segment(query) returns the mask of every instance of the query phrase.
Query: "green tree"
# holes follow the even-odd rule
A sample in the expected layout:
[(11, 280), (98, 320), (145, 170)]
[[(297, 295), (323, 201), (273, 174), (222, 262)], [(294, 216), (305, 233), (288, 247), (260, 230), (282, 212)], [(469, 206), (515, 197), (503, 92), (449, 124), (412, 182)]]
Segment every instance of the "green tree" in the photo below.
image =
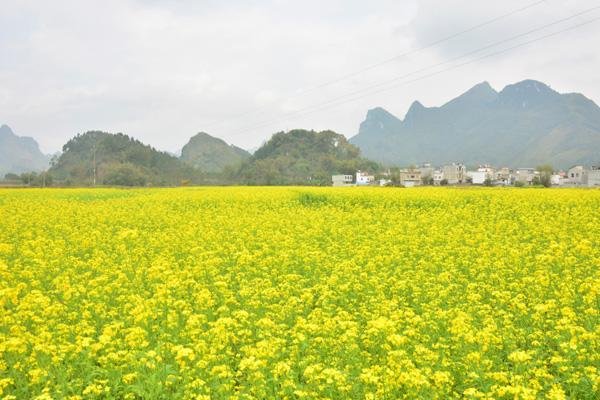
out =
[(552, 176), (554, 171), (553, 167), (551, 165), (545, 164), (546, 165), (541, 165), (536, 168), (539, 173), (539, 184), (543, 185), (545, 187), (551, 187), (552, 184), (551, 179)]
[(123, 186), (145, 186), (147, 182), (146, 176), (141, 169), (132, 164), (116, 164), (109, 167), (102, 182), (106, 185)]

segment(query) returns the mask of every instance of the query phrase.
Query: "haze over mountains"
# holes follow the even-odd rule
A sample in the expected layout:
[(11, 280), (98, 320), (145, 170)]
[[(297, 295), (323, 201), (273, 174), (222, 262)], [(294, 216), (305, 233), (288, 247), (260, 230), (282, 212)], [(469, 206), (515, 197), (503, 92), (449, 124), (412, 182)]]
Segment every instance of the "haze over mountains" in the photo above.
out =
[(0, 127), (0, 177), (9, 172), (18, 173), (29, 171), (40, 171), (48, 168), (50, 157), (42, 153), (39, 148), (38, 144), (32, 137), (22, 137), (18, 136), (5, 124)]
[(488, 163), (499, 166), (529, 167), (548, 162), (556, 167), (566, 168), (574, 164), (586, 164), (600, 161), (600, 107), (580, 93), (560, 94), (545, 84), (534, 80), (526, 80), (506, 87), (498, 93), (486, 82), (476, 85), (465, 93), (440, 107), (426, 107), (417, 101), (413, 103), (403, 121), (380, 107), (370, 110), (357, 135), (351, 138), (350, 142), (360, 147), (365, 157), (388, 164), (405, 165), (429, 162), (436, 164), (458, 161), (473, 165)]
[[(377, 168), (370, 160), (389, 165), (404, 166), (426, 162), (438, 165), (450, 162), (463, 162), (469, 165), (488, 163), (496, 166), (521, 167), (534, 167), (541, 164), (551, 164), (556, 168), (567, 168), (576, 164), (595, 164), (600, 162), (600, 109), (593, 101), (578, 93), (560, 94), (541, 82), (526, 80), (506, 87), (498, 93), (486, 82), (478, 84), (465, 93), (440, 107), (426, 107), (415, 100), (403, 121), (382, 108), (370, 109), (357, 135), (347, 141), (345, 137), (330, 131), (319, 132), (303, 130), (277, 133), (253, 154), (203, 132), (195, 134), (183, 148), (179, 157), (159, 151), (126, 135), (93, 131), (73, 137), (63, 148), (63, 153), (49, 170), (60, 181), (86, 185), (91, 183), (94, 154), (97, 184), (173, 185), (183, 181), (218, 184), (226, 181), (251, 184), (301, 184), (310, 181), (319, 184), (327, 182), (331, 173), (348, 173), (355, 169)], [(0, 174), (47, 170), (49, 166), (49, 156), (43, 154), (34, 138), (16, 136), (8, 126), (2, 125), (0, 129)]]

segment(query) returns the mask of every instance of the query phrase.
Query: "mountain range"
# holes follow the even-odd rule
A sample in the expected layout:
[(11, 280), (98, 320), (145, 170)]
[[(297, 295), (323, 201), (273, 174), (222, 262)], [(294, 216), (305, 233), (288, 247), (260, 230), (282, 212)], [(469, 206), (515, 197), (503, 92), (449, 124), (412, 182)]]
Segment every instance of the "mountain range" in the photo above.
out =
[(486, 82), (478, 84), (460, 96), (439, 107), (426, 107), (417, 101), (412, 104), (403, 121), (382, 108), (376, 108), (368, 111), (366, 119), (360, 126), (359, 133), (349, 141), (358, 146), (365, 157), (387, 164), (405, 165), (429, 162), (440, 164), (451, 162), (463, 162), (469, 165), (488, 163), (498, 166), (521, 167), (530, 167), (549, 162), (555, 167), (566, 168), (572, 165), (596, 163), (600, 161), (600, 109), (593, 101), (578, 93), (560, 94), (542, 82), (530, 80), (508, 85), (498, 93)]
[[(556, 168), (565, 168), (577, 164), (595, 164), (600, 162), (600, 108), (593, 101), (578, 93), (560, 94), (541, 82), (526, 80), (506, 87), (497, 93), (487, 82), (480, 83), (458, 97), (439, 107), (426, 107), (417, 101), (412, 104), (403, 121), (380, 107), (370, 110), (357, 135), (348, 140), (343, 136), (331, 131), (296, 130), (276, 133), (253, 154), (203, 132), (196, 133), (182, 149), (180, 157), (162, 152), (125, 135), (94, 131), (75, 136), (64, 145), (62, 155), (54, 159), (50, 172), (57, 181), (81, 185), (92, 184), (95, 175), (97, 184), (132, 185), (175, 185), (183, 182), (212, 184), (235, 183), (258, 184), (327, 184), (332, 173), (350, 173), (357, 169), (375, 170), (378, 164), (404, 166), (426, 162), (438, 165), (450, 162), (462, 162), (468, 165), (488, 164), (512, 167), (530, 167), (550, 163)], [(0, 177), (9, 172), (17, 173), (46, 170), (49, 166), (49, 157), (41, 152), (36, 141), (29, 137), (19, 137), (5, 124), (0, 129)]]
[(40, 171), (48, 168), (50, 157), (41, 152), (37, 142), (32, 137), (22, 137), (18, 136), (5, 124), (0, 127), (0, 178), (9, 172), (18, 173), (33, 171)]
[(61, 155), (54, 159), (48, 172), (53, 181), (63, 185), (87, 186), (92, 185), (127, 186), (172, 186), (184, 184), (206, 185), (237, 184), (266, 185), (329, 185), (332, 174), (351, 174), (358, 169), (377, 171), (378, 165), (359, 156), (360, 150), (348, 142), (344, 136), (331, 131), (321, 131), (294, 130), (276, 133), (252, 155), (205, 133), (196, 134), (183, 149), (181, 158), (157, 150), (135, 139), (121, 133), (116, 134), (99, 131), (91, 131), (76, 135), (63, 146)]

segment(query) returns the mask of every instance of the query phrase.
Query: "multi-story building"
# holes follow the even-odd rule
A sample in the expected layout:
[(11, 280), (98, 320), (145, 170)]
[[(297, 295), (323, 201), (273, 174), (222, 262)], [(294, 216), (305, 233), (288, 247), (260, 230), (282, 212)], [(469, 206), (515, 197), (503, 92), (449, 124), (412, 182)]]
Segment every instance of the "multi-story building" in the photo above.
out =
[(524, 184), (531, 185), (535, 176), (537, 171), (533, 168), (519, 168), (516, 170), (515, 177), (515, 181), (520, 182)]
[(493, 180), (495, 176), (495, 170), (492, 166), (485, 164), (487, 165), (483, 165), (479, 166), (478, 170), (476, 171), (480, 172), (484, 172), (486, 175), (486, 179), (488, 179)]
[(461, 163), (452, 163), (444, 166), (442, 170), (443, 174), (443, 178), (450, 184), (461, 184), (466, 182), (466, 171), (465, 166)]
[(467, 176), (471, 179), (471, 183), (475, 185), (480, 185), (484, 184), (486, 179), (487, 179), (487, 173), (483, 171), (469, 171), (467, 172)]
[(422, 183), (421, 171), (418, 169), (410, 169), (406, 170), (400, 170), (400, 184), (406, 187), (412, 187), (421, 185)]
[(366, 172), (361, 172), (360, 170), (356, 172), (356, 185), (363, 186), (367, 185), (371, 185), (375, 181), (375, 177), (372, 175), (370, 175)]
[(496, 171), (495, 176), (493, 180), (494, 180), (496, 184), (505, 185), (510, 185), (512, 182), (513, 177), (512, 175), (512, 171), (507, 167), (502, 167)]
[(574, 166), (569, 169), (567, 173), (568, 184), (574, 186), (588, 185), (587, 184), (586, 170), (583, 166), (579, 165), (578, 166)]
[(599, 187), (600, 185), (600, 165), (594, 165), (596, 166), (592, 166), (590, 170), (588, 170), (586, 176), (586, 180), (587, 186), (592, 187)]
[(433, 181), (434, 185), (440, 185), (444, 178), (444, 175), (442, 170), (435, 170), (433, 173)]

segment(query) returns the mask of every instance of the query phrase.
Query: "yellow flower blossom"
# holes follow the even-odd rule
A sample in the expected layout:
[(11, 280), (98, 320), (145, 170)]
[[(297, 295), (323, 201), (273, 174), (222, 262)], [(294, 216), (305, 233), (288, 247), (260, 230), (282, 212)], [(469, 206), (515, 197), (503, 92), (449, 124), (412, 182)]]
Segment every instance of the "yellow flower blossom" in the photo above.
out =
[(592, 399), (600, 390), (600, 309), (600, 190), (563, 189), (367, 188), (204, 188), (0, 190), (0, 399), (98, 398), (265, 399), (362, 399), (429, 398)]

